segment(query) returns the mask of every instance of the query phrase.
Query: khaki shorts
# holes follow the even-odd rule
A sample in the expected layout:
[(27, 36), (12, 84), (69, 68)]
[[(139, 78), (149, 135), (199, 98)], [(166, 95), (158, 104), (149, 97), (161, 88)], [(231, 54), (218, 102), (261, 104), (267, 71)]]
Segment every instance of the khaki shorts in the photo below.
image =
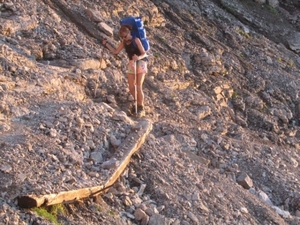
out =
[[(142, 60), (138, 60), (136, 63), (136, 73), (139, 74), (146, 73), (148, 72), (147, 65), (147, 61)], [(134, 67), (134, 61), (132, 60), (130, 60), (128, 64), (128, 68), (127, 73), (130, 74), (135, 74)]]

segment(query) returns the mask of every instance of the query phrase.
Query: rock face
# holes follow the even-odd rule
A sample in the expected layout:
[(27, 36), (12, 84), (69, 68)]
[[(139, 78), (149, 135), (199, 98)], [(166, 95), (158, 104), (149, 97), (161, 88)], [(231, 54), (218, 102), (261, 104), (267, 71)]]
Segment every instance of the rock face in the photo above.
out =
[[(34, 209), (23, 209), (17, 201), (23, 196), (31, 195), (55, 197), (57, 193), (99, 186), (109, 179), (112, 170), (119, 166), (124, 155), (122, 148), (132, 135), (140, 132), (139, 119), (126, 116), (125, 112), (132, 101), (128, 91), (126, 72), (127, 59), (123, 51), (115, 58), (100, 43), (105, 38), (115, 47), (120, 40), (117, 36), (119, 20), (128, 15), (142, 15), (150, 42), (149, 70), (144, 83), (146, 115), (153, 127), (145, 141), (116, 182), (100, 195), (63, 203), (64, 212), (56, 213), (60, 224), (153, 224), (299, 224), (300, 213), (299, 154), (300, 143), (299, 70), (300, 66), (299, 45), (300, 20), (299, 1), (192, 1), (188, 0), (114, 1), (78, 1), (64, 0), (24, 1), (0, 1), (0, 194), (0, 224), (51, 224), (47, 219), (38, 215)], [(54, 212), (50, 207), (45, 207), (50, 212)]]
[(289, 45), (290, 49), (298, 53), (300, 52), (300, 32), (295, 32), (291, 37), (289, 40)]

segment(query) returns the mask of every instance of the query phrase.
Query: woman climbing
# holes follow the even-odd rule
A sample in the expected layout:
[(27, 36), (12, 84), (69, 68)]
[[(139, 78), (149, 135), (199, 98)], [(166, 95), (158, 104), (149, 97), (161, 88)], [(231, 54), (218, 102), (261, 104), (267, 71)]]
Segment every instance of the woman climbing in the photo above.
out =
[[(131, 31), (132, 27), (128, 25), (121, 25), (119, 31), (119, 35), (122, 41), (120, 43), (117, 48), (113, 48), (107, 41), (108, 40), (103, 40), (103, 45), (109, 49), (112, 54), (118, 54), (124, 48), (126, 52), (129, 60), (127, 71), (127, 76), (130, 94), (133, 96), (135, 103), (131, 105), (128, 112), (132, 115), (137, 111), (137, 116), (141, 117), (145, 115), (144, 102), (144, 95), (142, 87), (147, 71), (147, 63), (148, 61), (146, 52), (142, 44), (140, 39), (138, 37), (132, 38)], [(135, 108), (137, 103), (137, 109)]]

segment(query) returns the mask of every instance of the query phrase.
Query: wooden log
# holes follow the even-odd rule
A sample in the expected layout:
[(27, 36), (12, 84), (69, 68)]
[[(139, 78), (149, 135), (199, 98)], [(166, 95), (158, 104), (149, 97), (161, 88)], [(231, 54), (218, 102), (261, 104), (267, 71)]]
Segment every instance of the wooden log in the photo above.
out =
[(129, 163), (132, 156), (141, 146), (152, 129), (152, 123), (148, 120), (141, 120), (135, 127), (133, 131), (125, 140), (119, 147), (116, 152), (122, 152), (124, 153), (117, 168), (115, 168), (112, 174), (109, 178), (104, 184), (97, 186), (68, 191), (60, 192), (56, 194), (49, 194), (41, 196), (32, 195), (22, 196), (18, 198), (18, 205), (22, 208), (30, 208), (44, 206), (48, 206), (57, 204), (62, 203), (75, 201), (77, 200), (94, 196), (104, 193), (107, 189), (113, 185), (123, 172)]

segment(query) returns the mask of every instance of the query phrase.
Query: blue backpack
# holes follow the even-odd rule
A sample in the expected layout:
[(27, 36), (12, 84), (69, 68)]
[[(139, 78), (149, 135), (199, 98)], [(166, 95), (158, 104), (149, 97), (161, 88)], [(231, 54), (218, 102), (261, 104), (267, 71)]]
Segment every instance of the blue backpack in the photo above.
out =
[[(137, 37), (140, 39), (145, 51), (149, 51), (150, 49), (150, 45), (146, 35), (146, 31), (144, 27), (143, 22), (141, 17), (136, 17), (130, 16), (125, 18), (124, 17), (121, 21), (120, 19), (120, 25), (129, 25), (132, 27), (131, 34), (133, 38)], [(135, 42), (132, 43), (137, 47)]]

